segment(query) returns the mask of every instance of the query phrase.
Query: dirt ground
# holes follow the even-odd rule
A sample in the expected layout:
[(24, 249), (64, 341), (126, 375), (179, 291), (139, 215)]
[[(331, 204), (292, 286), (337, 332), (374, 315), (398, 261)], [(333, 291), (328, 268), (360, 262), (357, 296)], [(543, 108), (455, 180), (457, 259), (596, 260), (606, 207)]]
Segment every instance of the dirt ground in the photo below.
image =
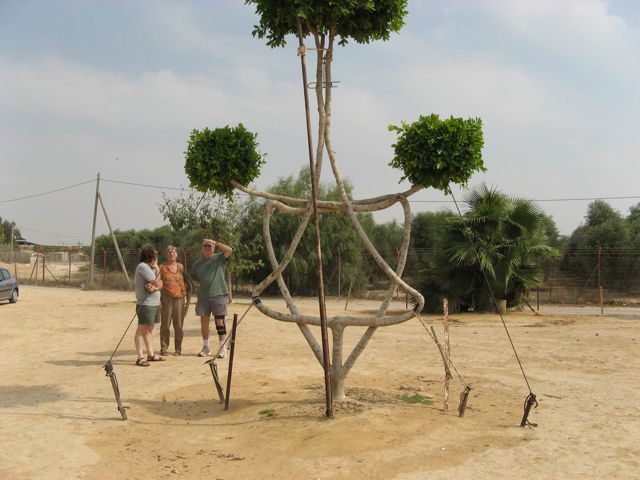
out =
[[(509, 314), (505, 317), (538, 404), (529, 417), (538, 427), (519, 427), (528, 390), (498, 316), (462, 314), (451, 315), (452, 360), (473, 388), (464, 418), (458, 418), (456, 408), (462, 383), (451, 381), (451, 408), (443, 414), (443, 364), (436, 347), (416, 320), (378, 330), (346, 380), (348, 400), (335, 405), (335, 419), (324, 419), (323, 372), (296, 326), (268, 319), (252, 308), (238, 329), (230, 407), (227, 412), (218, 404), (209, 368), (194, 354), (200, 349), (199, 322), (191, 309), (187, 319), (183, 355), (143, 368), (134, 366), (133, 327), (112, 359), (129, 419), (121, 420), (110, 383), (102, 368), (134, 314), (133, 293), (24, 286), (18, 304), (0, 303), (0, 479), (268, 479), (450, 479), (487, 478), (572, 479), (637, 478), (640, 467), (640, 310), (636, 314), (593, 316), (526, 312)], [(378, 305), (371, 301), (350, 301), (350, 310), (370, 310)], [(344, 312), (344, 300), (329, 300), (328, 314)], [(230, 312), (243, 314), (250, 303), (238, 298)], [(348, 345), (354, 345), (361, 330), (347, 329)], [(406, 402), (417, 394), (432, 400), (431, 404)], [(218, 361), (222, 379), (226, 382), (228, 359)], [(431, 316), (425, 318), (441, 332), (441, 317)], [(313, 298), (301, 303), (309, 313), (318, 305)], [(284, 307), (280, 300), (265, 300)]]

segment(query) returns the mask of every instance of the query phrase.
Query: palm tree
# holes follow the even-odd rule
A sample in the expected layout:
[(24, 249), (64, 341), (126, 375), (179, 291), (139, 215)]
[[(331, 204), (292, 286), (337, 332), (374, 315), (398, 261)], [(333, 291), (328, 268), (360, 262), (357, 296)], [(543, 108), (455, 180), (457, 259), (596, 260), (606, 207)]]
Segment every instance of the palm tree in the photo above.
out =
[(507, 307), (519, 307), (530, 287), (541, 283), (543, 274), (540, 264), (541, 259), (557, 255), (557, 251), (547, 244), (543, 212), (532, 202), (525, 199), (509, 197), (495, 189), (482, 185), (470, 191), (464, 198), (467, 209), (463, 216), (451, 214), (446, 224), (446, 231), (441, 237), (440, 253), (421, 270), (424, 277), (420, 291), (426, 297), (426, 309), (433, 312), (441, 309), (443, 296), (448, 298), (450, 307), (453, 311), (475, 310), (480, 311), (494, 310), (492, 295), (507, 302)]

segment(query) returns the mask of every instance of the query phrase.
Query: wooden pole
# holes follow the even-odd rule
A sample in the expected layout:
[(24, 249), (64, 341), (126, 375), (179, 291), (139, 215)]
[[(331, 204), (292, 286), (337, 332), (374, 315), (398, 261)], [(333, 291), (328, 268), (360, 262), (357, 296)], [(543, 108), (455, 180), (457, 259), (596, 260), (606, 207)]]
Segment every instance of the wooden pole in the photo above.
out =
[(72, 254), (72, 250), (73, 249), (69, 248), (68, 255), (68, 284), (70, 287), (71, 283), (71, 272)]
[(341, 253), (339, 247), (338, 250), (338, 297), (341, 297)]
[(37, 286), (38, 280), (38, 275), (37, 271), (39, 255), (38, 255), (36, 251), (36, 260), (32, 269), (29, 279), (29, 281), (31, 281), (34, 275), (34, 271), (35, 273), (35, 283)]
[[(108, 216), (107, 211), (100, 193), (98, 191), (98, 198), (105, 217), (106, 222), (108, 226), (111, 238), (114, 245), (119, 262), (124, 275), (126, 280), (127, 286), (130, 287), (130, 283), (128, 275), (117, 241)], [(93, 259), (92, 264), (93, 266)]]
[(44, 287), (45, 281), (45, 255), (43, 251), (42, 256), (42, 284)]
[(94, 273), (95, 243), (95, 237), (97, 214), (98, 208), (99, 194), (100, 174), (98, 172), (96, 182), (96, 188), (93, 219), (91, 241), (91, 249), (90, 268), (89, 281), (90, 285), (93, 281)]
[[(444, 317), (443, 321), (444, 335), (444, 348), (446, 356), (447, 362), (450, 357), (450, 345), (449, 334), (448, 311), (448, 299), (444, 297), (443, 302), (443, 307)], [(448, 372), (445, 368), (444, 381), (444, 402), (443, 411), (446, 412), (448, 411), (449, 401), (449, 383), (450, 377)]]
[(600, 246), (598, 247), (597, 262), (597, 275), (599, 294), (599, 300), (601, 312), (601, 316), (603, 313), (603, 290), (601, 282), (601, 253), (602, 247)]
[(102, 279), (102, 284), (104, 287), (106, 274), (107, 256), (107, 252), (105, 248), (103, 248), (103, 260)]
[(10, 247), (10, 263), (14, 263), (14, 239), (15, 225), (12, 224), (11, 230)]
[(311, 120), (307, 87), (306, 60), (306, 48), (304, 45), (302, 27), (300, 18), (296, 16), (296, 21), (299, 44), (298, 52), (301, 60), (302, 77), (305, 107), (306, 116), (307, 138), (312, 191), (311, 195), (314, 218), (318, 284), (318, 298), (322, 341), (323, 357), (323, 364), (325, 385), (326, 401), (326, 417), (333, 418), (333, 405), (331, 388), (330, 371), (329, 348), (324, 287), (321, 248), (319, 216), (317, 201), (317, 183), (313, 150), (311, 128)]
[[(400, 250), (398, 247), (394, 247), (396, 248), (397, 255), (397, 259), (396, 268), (400, 263)], [(400, 295), (400, 290), (397, 285), (396, 288), (396, 301), (399, 301)]]

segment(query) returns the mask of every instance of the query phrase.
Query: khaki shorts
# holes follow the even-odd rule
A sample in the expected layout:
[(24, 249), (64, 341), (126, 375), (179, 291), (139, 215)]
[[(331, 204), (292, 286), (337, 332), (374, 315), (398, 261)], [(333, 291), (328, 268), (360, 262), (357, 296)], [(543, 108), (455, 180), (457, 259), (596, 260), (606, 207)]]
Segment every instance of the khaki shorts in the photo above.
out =
[(160, 306), (136, 305), (136, 313), (138, 317), (138, 325), (147, 325), (152, 326), (157, 323), (160, 323)]
[(214, 315), (214, 317), (219, 316), (227, 316), (227, 311), (228, 295), (219, 295), (212, 297), (206, 297), (202, 298), (198, 297), (195, 309), (196, 315), (201, 316), (205, 316)]

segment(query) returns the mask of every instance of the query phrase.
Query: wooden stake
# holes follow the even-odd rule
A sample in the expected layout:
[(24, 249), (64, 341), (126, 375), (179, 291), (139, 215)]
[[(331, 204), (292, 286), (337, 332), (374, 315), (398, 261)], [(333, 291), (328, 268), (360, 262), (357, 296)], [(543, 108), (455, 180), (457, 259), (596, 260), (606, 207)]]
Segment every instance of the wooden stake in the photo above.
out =
[[(449, 334), (448, 311), (448, 299), (444, 297), (443, 302), (443, 307), (444, 317), (443, 321), (444, 335), (444, 349), (447, 359), (450, 359), (450, 347)], [(443, 411), (446, 412), (448, 411), (449, 397), (449, 384), (450, 376), (445, 368), (444, 381), (444, 402)]]

